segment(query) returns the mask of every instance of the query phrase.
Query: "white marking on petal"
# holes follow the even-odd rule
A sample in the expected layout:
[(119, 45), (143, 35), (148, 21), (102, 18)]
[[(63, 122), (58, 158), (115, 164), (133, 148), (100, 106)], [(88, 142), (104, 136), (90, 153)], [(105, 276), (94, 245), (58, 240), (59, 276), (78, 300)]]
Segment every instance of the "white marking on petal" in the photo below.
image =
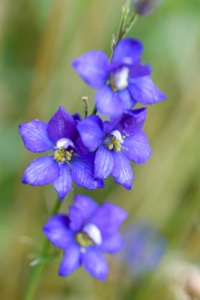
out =
[(129, 68), (125, 67), (124, 67), (119, 70), (117, 70), (114, 74), (114, 84), (117, 89), (121, 90), (127, 87), (128, 85), (129, 72)]
[(96, 243), (94, 244), (100, 245), (102, 242), (102, 238), (101, 233), (97, 226), (91, 223), (87, 224), (86, 224), (83, 229), (83, 232), (87, 233), (90, 238)]
[(86, 252), (86, 248), (82, 247), (81, 246), (80, 251), (81, 253), (85, 253)]
[(125, 57), (123, 60), (124, 65), (125, 64), (130, 64), (128, 65), (133, 64), (133, 62), (132, 58), (128, 57)]
[(117, 130), (115, 130), (110, 133), (110, 134), (116, 137), (116, 138), (120, 143), (121, 144), (125, 143), (124, 142), (124, 138), (123, 140), (121, 133)]
[(70, 146), (74, 148), (75, 148), (74, 144), (70, 139), (66, 138), (62, 138), (58, 140), (56, 144), (55, 149), (62, 149), (60, 148), (66, 149)]

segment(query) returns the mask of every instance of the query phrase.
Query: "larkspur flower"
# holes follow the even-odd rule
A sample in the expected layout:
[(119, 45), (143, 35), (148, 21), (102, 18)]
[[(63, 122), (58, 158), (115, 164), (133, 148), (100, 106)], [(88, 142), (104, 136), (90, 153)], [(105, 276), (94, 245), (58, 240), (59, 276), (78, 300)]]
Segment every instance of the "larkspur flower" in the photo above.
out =
[(69, 207), (69, 215), (59, 214), (54, 216), (47, 222), (43, 228), (44, 233), (51, 243), (53, 243), (56, 247), (64, 249), (64, 254), (59, 269), (59, 275), (66, 276), (78, 268), (82, 265), (91, 275), (105, 282), (108, 272), (108, 266), (106, 260), (102, 254), (104, 252), (112, 254), (117, 252), (122, 248), (123, 244), (121, 236), (118, 232), (118, 229), (121, 224), (127, 217), (127, 213), (116, 205), (109, 203), (105, 203), (99, 206), (92, 199), (87, 196), (77, 195), (74, 200), (74, 205)]
[(165, 252), (166, 248), (166, 241), (162, 235), (150, 224), (145, 222), (140, 221), (136, 223), (131, 224), (123, 230), (122, 234), (124, 241), (124, 247), (118, 257), (123, 263), (129, 267), (130, 272), (137, 276), (141, 276), (157, 268), (157, 267)]
[(105, 186), (101, 180), (96, 180), (93, 178), (94, 158), (94, 153), (88, 153), (88, 149), (83, 145), (76, 127), (79, 118), (78, 114), (72, 116), (66, 112), (64, 108), (61, 106), (48, 123), (37, 120), (33, 120), (30, 122), (19, 125), (19, 131), (22, 137), (25, 147), (32, 152), (37, 152), (52, 151), (53, 153), (38, 158), (31, 162), (29, 166), (27, 167), (23, 176), (22, 182), (34, 186), (52, 183), (60, 198), (62, 200), (71, 189), (72, 187), (72, 179), (76, 184), (88, 189), (94, 189)]
[(105, 179), (109, 174), (112, 174), (116, 182), (122, 185), (127, 189), (131, 189), (133, 175), (129, 159), (136, 163), (144, 163), (151, 156), (151, 150), (145, 133), (142, 129), (142, 127), (146, 118), (146, 111), (145, 107), (140, 109), (130, 110), (126, 113), (123, 114), (119, 120), (102, 122), (102, 120), (97, 116), (90, 116), (80, 122), (77, 127), (84, 143), (87, 148), (92, 151), (96, 151), (95, 159), (94, 174), (95, 178)]
[(139, 14), (141, 16), (145, 16), (151, 13), (160, 5), (161, 1), (162, 0), (134, 0), (133, 2), (134, 8), (137, 14)]
[(138, 102), (144, 104), (151, 104), (166, 99), (166, 97), (154, 84), (150, 77), (151, 71), (151, 67), (148, 65), (144, 65), (140, 60), (143, 48), (142, 44), (137, 40), (129, 38), (125, 38), (117, 44), (114, 50), (112, 60), (110, 61), (104, 52), (95, 50), (88, 52), (72, 62), (73, 67), (86, 83), (92, 87), (98, 89), (95, 99), (97, 108), (100, 113), (107, 115), (113, 118), (118, 117), (126, 110), (131, 108)]

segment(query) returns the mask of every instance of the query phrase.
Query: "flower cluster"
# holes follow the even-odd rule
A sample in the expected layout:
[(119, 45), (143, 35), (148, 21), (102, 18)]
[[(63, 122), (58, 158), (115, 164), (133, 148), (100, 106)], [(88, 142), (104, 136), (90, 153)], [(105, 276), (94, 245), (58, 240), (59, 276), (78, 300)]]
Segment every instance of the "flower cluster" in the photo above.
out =
[(146, 136), (142, 129), (146, 116), (146, 108), (130, 110), (136, 103), (150, 104), (165, 99), (165, 95), (155, 86), (149, 76), (151, 70), (149, 66), (142, 64), (139, 59), (142, 49), (141, 42), (128, 38), (119, 42), (114, 51), (112, 62), (109, 62), (105, 54), (100, 51), (92, 51), (73, 61), (73, 65), (77, 71), (88, 84), (99, 89), (96, 95), (96, 105), (99, 112), (109, 115), (112, 120), (103, 122), (99, 116), (91, 115), (82, 120), (78, 114), (72, 115), (68, 114), (61, 106), (48, 123), (36, 120), (20, 125), (19, 130), (21, 134), (26, 148), (33, 152), (51, 151), (53, 153), (36, 159), (26, 168), (22, 181), (32, 185), (41, 185), (52, 183), (58, 194), (60, 199), (64, 198), (71, 189), (73, 180), (76, 184), (88, 189), (95, 189), (104, 187), (103, 179), (112, 174), (117, 183), (122, 184), (125, 188), (130, 189), (132, 184), (133, 176), (129, 160), (135, 163), (144, 163), (152, 153)]
[[(150, 77), (151, 67), (143, 63), (140, 58), (143, 50), (141, 42), (130, 38), (124, 38), (115, 45), (111, 61), (103, 52), (94, 50), (87, 53), (72, 62), (73, 67), (86, 83), (97, 90), (95, 101), (94, 113), (82, 119), (78, 113), (71, 115), (61, 106), (47, 123), (36, 119), (20, 125), (19, 130), (26, 148), (34, 153), (47, 152), (46, 154), (32, 161), (26, 169), (22, 179), (23, 183), (35, 186), (51, 183), (56, 191), (60, 200), (62, 201), (72, 188), (72, 183), (87, 189), (104, 188), (104, 179), (111, 174), (117, 183), (123, 186), (127, 189), (131, 189), (133, 176), (130, 160), (137, 164), (145, 163), (152, 153), (145, 133), (142, 129), (145, 121), (147, 112), (146, 108), (133, 108), (137, 103), (144, 104), (153, 104), (166, 98), (164, 94), (157, 88)], [(117, 230), (126, 217), (126, 213), (120, 208), (113, 204), (105, 203), (98, 207), (96, 203), (88, 197), (79, 195), (75, 197), (74, 205), (70, 207), (68, 216), (60, 214), (52, 216), (43, 229), (46, 236), (55, 246), (64, 249), (64, 254), (59, 271), (59, 275), (66, 276), (81, 265), (93, 276), (104, 281), (108, 272), (108, 266), (101, 252), (115, 253), (122, 248), (122, 240)], [(111, 120), (103, 121), (95, 112), (108, 116)]]

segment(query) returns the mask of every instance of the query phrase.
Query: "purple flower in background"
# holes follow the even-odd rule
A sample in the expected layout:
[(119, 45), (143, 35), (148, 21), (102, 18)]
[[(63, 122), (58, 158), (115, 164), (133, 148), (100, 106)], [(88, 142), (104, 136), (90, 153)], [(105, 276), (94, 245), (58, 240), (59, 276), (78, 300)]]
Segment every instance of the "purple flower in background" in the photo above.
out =
[(63, 107), (60, 107), (48, 123), (34, 119), (30, 122), (19, 125), (19, 130), (26, 148), (33, 152), (39, 152), (50, 151), (54, 153), (37, 158), (27, 167), (23, 176), (22, 182), (34, 186), (52, 183), (60, 198), (62, 200), (71, 189), (72, 187), (72, 180), (77, 184), (87, 189), (94, 189), (105, 186), (101, 180), (96, 180), (93, 178), (94, 158), (94, 153), (88, 153), (88, 149), (83, 145), (76, 127), (79, 117), (77, 114), (73, 116), (67, 113)]
[(119, 259), (129, 267), (129, 270), (139, 277), (150, 271), (154, 270), (158, 265), (165, 252), (166, 248), (166, 242), (164, 238), (160, 233), (156, 231), (154, 227), (150, 224), (142, 222), (137, 223), (133, 224), (126, 228), (122, 234), (124, 241), (124, 247), (122, 251), (119, 255)]
[(147, 15), (151, 13), (160, 5), (161, 1), (162, 0), (134, 0), (133, 2), (134, 8), (137, 14), (143, 16)]
[(102, 179), (106, 178), (110, 174), (112, 174), (116, 182), (123, 185), (127, 189), (131, 189), (133, 175), (129, 159), (136, 163), (145, 163), (152, 153), (145, 133), (142, 129), (142, 127), (146, 118), (146, 111), (145, 107), (140, 109), (130, 110), (126, 113), (123, 114), (119, 120), (102, 122), (102, 120), (97, 116), (90, 116), (80, 122), (77, 127), (84, 144), (89, 150), (94, 151), (96, 150), (94, 172), (94, 177)]
[(131, 108), (138, 102), (145, 104), (151, 104), (166, 99), (166, 97), (154, 84), (149, 75), (151, 74), (151, 67), (143, 64), (140, 60), (143, 48), (142, 44), (138, 41), (130, 38), (125, 38), (118, 43), (115, 48), (113, 54), (112, 61), (110, 61), (104, 52), (94, 50), (87, 53), (72, 62), (74, 68), (87, 84), (94, 88), (98, 89), (95, 99), (96, 99), (96, 106), (100, 113), (107, 115), (113, 118), (119, 117), (126, 110)]
[(59, 270), (59, 275), (66, 276), (78, 268), (82, 265), (91, 275), (105, 282), (108, 272), (108, 266), (106, 260), (102, 254), (103, 251), (112, 254), (117, 252), (122, 248), (123, 244), (121, 236), (118, 232), (118, 229), (121, 224), (127, 217), (127, 213), (116, 205), (109, 203), (105, 203), (100, 206), (89, 197), (81, 195), (76, 195), (74, 202), (74, 205), (69, 207), (69, 215), (59, 214), (52, 217), (43, 228), (43, 231), (47, 238), (57, 247), (64, 249), (64, 253)]

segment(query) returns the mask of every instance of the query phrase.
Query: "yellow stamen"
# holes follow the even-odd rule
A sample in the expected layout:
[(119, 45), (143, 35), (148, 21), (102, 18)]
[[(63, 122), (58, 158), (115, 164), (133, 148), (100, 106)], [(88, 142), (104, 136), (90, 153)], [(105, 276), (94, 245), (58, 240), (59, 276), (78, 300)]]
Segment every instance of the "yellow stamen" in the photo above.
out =
[[(112, 136), (112, 140), (110, 145), (109, 146), (109, 150), (112, 150), (112, 149), (116, 152), (122, 151), (121, 150), (121, 144), (120, 143), (115, 136)], [(110, 149), (111, 145), (113, 147)]]
[(89, 237), (87, 233), (81, 232), (83, 233), (77, 233), (76, 236), (76, 240), (81, 246), (85, 247), (89, 246), (93, 244), (93, 242), (90, 237)]
[(54, 159), (58, 162), (61, 162), (70, 161), (73, 155), (73, 150), (68, 151), (62, 148), (60, 149), (55, 151), (54, 155)]

